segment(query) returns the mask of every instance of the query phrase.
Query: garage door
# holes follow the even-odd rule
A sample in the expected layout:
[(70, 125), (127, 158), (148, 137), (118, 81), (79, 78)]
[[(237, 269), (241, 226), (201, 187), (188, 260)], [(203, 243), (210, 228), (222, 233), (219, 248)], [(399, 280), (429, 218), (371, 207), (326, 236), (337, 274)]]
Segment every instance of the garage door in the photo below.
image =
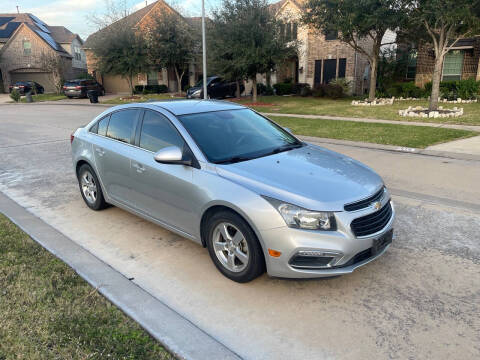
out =
[(29, 72), (31, 73), (23, 72), (11, 72), (11, 82), (14, 83), (18, 81), (34, 81), (38, 83), (43, 86), (46, 92), (55, 92), (55, 88), (48, 73), (36, 72)]

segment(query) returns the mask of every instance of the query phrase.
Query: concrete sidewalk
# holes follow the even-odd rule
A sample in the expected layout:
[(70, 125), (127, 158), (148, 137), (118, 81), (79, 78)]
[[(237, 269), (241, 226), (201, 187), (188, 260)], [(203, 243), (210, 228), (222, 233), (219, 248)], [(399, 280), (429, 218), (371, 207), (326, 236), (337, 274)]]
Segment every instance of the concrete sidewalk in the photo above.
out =
[(434, 145), (427, 147), (426, 150), (442, 151), (467, 154), (478, 155), (480, 156), (480, 136), (476, 136), (471, 138), (456, 140), (445, 143)]
[(370, 123), (376, 123), (393, 124), (400, 125), (423, 126), (441, 128), (456, 129), (473, 131), (480, 132), (480, 126), (476, 125), (467, 125), (451, 124), (439, 123), (423, 122), (405, 121), (387, 120), (379, 119), (363, 118), (345, 117), (341, 117), (321, 115), (306, 115), (296, 114), (274, 113), (262, 113), (262, 115), (269, 116), (290, 117), (294, 117), (310, 119), (320, 119), (329, 120), (348, 121)]

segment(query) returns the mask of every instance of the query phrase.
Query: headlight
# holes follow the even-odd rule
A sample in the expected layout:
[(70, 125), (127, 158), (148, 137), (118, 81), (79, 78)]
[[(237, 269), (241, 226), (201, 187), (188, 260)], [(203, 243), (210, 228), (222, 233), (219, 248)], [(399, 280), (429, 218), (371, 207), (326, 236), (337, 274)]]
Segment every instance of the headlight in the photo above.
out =
[(334, 214), (330, 212), (310, 211), (297, 206), (274, 199), (264, 196), (262, 196), (275, 207), (289, 227), (313, 230), (326, 230), (331, 231), (336, 230), (336, 224)]

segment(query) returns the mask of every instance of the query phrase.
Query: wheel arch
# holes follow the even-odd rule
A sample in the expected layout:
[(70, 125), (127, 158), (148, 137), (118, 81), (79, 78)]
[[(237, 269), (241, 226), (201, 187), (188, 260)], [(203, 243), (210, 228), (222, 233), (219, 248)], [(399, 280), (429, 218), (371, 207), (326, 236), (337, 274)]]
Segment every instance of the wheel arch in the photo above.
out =
[(250, 227), (255, 234), (265, 256), (265, 247), (262, 239), (257, 228), (255, 226), (249, 217), (240, 209), (232, 204), (228, 203), (220, 202), (222, 203), (214, 203), (207, 205), (202, 214), (200, 222), (200, 235), (202, 246), (205, 247), (207, 246), (206, 241), (207, 234), (206, 233), (206, 225), (210, 217), (214, 214), (219, 211), (229, 211), (234, 213), (242, 218)]

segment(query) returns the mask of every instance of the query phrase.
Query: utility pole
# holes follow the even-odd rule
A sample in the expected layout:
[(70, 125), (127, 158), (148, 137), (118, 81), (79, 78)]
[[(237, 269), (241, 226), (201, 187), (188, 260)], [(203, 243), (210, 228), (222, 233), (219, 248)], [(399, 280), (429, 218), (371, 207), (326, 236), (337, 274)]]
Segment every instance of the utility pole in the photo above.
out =
[(205, 23), (205, 8), (204, 1), (206, 0), (202, 0), (202, 41), (203, 73), (203, 98), (207, 100), (207, 71), (206, 52), (206, 44)]
[(20, 13), (19, 10), (19, 6), (17, 5), (16, 7), (18, 15)]

